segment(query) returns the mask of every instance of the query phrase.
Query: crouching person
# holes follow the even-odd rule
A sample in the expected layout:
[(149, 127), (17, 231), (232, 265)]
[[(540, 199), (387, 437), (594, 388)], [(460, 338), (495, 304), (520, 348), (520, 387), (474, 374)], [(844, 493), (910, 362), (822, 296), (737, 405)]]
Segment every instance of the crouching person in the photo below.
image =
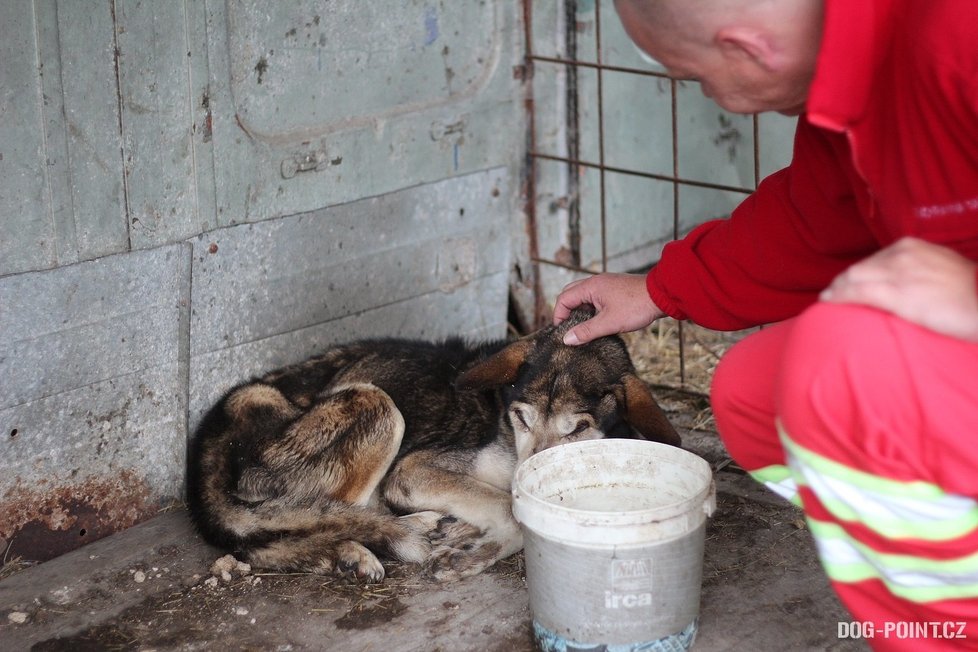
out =
[(665, 248), (659, 264), (646, 276), (605, 274), (570, 284), (557, 299), (554, 321), (561, 322), (579, 302), (597, 306), (597, 316), (567, 332), (567, 343), (585, 342), (604, 334), (641, 328), (666, 315), (725, 331), (772, 323), (732, 348), (716, 371), (712, 399), (719, 432), (732, 457), (764, 484), (804, 509), (825, 571), (854, 620), (876, 629), (870, 644), (880, 650), (978, 649), (978, 200), (978, 4), (971, 1), (846, 0), (616, 0), (615, 5), (632, 40), (676, 77), (700, 80), (704, 92), (726, 110), (747, 113), (771, 110), (798, 117), (792, 163), (768, 178), (728, 219), (708, 222)]

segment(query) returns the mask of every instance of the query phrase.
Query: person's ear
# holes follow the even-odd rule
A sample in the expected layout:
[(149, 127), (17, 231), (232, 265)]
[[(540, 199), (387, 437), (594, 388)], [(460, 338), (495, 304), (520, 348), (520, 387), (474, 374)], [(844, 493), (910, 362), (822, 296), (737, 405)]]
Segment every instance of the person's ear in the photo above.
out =
[(770, 36), (763, 31), (753, 27), (743, 26), (730, 26), (719, 29), (715, 37), (715, 43), (720, 52), (729, 59), (743, 61), (749, 61), (767, 71), (777, 71), (781, 66), (781, 57)]

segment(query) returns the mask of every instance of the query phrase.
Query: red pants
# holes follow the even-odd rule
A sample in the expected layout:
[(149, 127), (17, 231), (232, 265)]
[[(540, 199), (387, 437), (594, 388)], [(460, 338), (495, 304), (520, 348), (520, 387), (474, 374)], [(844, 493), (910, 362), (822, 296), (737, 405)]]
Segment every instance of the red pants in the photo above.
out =
[(732, 457), (761, 482), (803, 507), (823, 565), (836, 591), (873, 648), (884, 650), (978, 650), (978, 345), (938, 335), (876, 310), (858, 306), (819, 303), (795, 319), (763, 329), (734, 346), (721, 361), (713, 380), (712, 401), (720, 435)]

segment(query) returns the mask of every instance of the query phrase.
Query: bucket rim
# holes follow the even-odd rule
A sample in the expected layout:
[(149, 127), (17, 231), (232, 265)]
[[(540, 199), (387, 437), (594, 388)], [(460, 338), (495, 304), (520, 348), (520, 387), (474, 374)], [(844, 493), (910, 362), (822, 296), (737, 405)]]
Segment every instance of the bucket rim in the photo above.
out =
[[(711, 515), (715, 504), (715, 485), (712, 469), (706, 460), (692, 452), (670, 445), (643, 440), (617, 439), (606, 438), (559, 445), (535, 454), (520, 464), (516, 471), (512, 485), (513, 511), (518, 522), (545, 535), (550, 528), (560, 522), (585, 527), (611, 528), (650, 525), (663, 526), (671, 521), (688, 520), (689, 513), (698, 513), (705, 517)], [(542, 498), (523, 486), (528, 476), (556, 462), (555, 457), (567, 457), (575, 454), (579, 457), (606, 457), (611, 447), (621, 448), (615, 455), (647, 456), (651, 453), (660, 460), (686, 468), (701, 478), (702, 482), (698, 490), (670, 503), (642, 509), (628, 510), (596, 511), (564, 506)]]

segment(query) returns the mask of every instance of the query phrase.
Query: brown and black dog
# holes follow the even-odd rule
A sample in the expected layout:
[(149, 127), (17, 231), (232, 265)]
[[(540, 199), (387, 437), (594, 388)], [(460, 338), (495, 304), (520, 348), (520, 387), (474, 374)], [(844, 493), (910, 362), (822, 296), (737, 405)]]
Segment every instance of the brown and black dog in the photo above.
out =
[(638, 437), (679, 445), (679, 437), (635, 371), (621, 337), (607, 337), (576, 348), (561, 344), (565, 330), (594, 313), (580, 308), (567, 321), (513, 342), (502, 341), (473, 345), (454, 338), (441, 343), (394, 339), (369, 340), (338, 346), (308, 361), (278, 370), (231, 390), (206, 416), (194, 440), (189, 464), (188, 501), (195, 524), (208, 542), (233, 551), (258, 568), (350, 575), (376, 582), (385, 576), (378, 557), (423, 563), (432, 577), (443, 580), (473, 575), (522, 548), (521, 532), (511, 513), (510, 486), (516, 466), (532, 454), (561, 443), (606, 437)]

